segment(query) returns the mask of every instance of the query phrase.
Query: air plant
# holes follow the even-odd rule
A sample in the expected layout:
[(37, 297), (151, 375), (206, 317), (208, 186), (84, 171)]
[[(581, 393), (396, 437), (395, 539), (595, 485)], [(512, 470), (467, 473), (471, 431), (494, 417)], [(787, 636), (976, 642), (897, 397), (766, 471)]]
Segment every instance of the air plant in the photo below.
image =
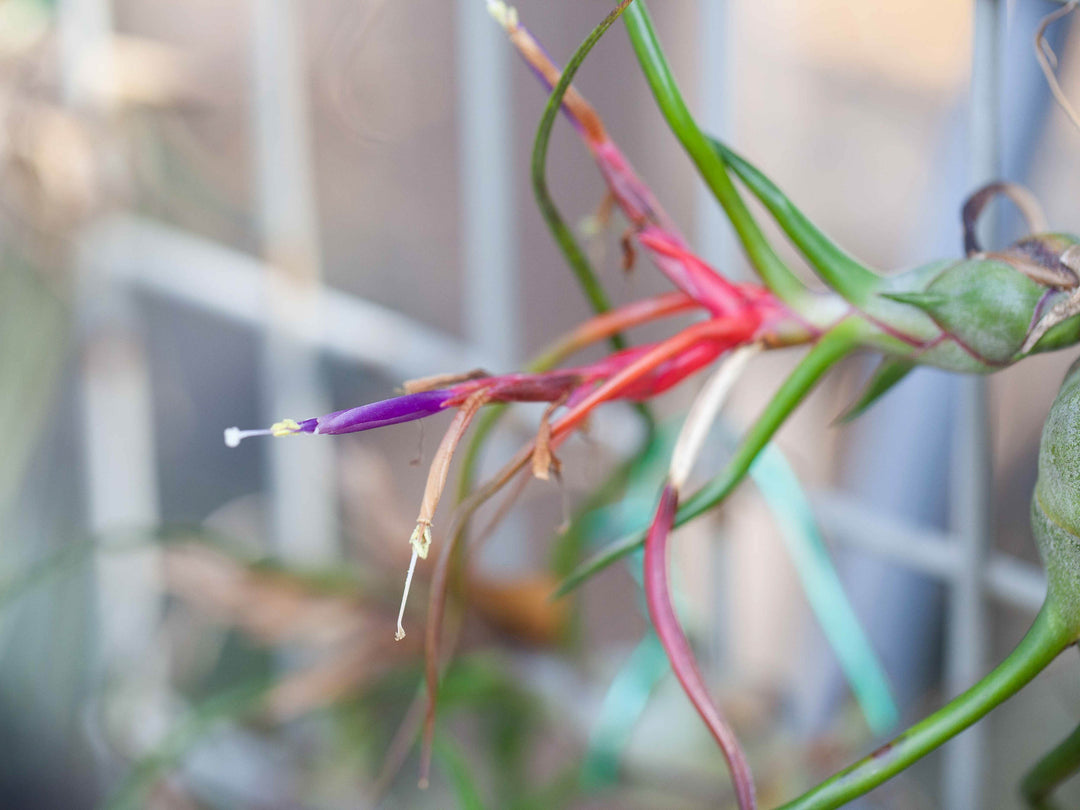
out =
[[(721, 504), (745, 476), (768, 441), (830, 368), (853, 351), (869, 350), (883, 355), (881, 364), (843, 419), (855, 418), (918, 364), (966, 373), (992, 373), (1030, 355), (1075, 344), (1080, 338), (1080, 239), (1046, 231), (1036, 202), (1017, 186), (998, 182), (976, 192), (963, 208), (964, 254), (886, 277), (861, 263), (830, 240), (756, 167), (697, 127), (669, 70), (642, 0), (623, 0), (593, 32), (561, 72), (506, 4), (492, 1), (488, 6), (532, 71), (551, 92), (534, 150), (533, 173), (542, 212), (598, 314), (555, 344), (526, 373), (442, 375), (409, 383), (400, 397), (302, 421), (284, 420), (265, 430), (225, 432), (230, 446), (249, 436), (351, 433), (423, 418), (448, 409), (456, 413), (433, 459), (417, 519), (397, 630), (401, 639), (406, 600), (415, 565), (429, 554), (436, 510), (447, 481), (451, 459), (467, 429), (484, 407), (517, 402), (548, 402), (534, 440), (458, 506), (433, 575), (426, 637), (429, 701), (425, 736), (430, 745), (439, 677), (442, 610), (453, 552), (472, 512), (526, 468), (542, 479), (559, 473), (558, 447), (601, 406), (616, 399), (645, 402), (719, 361), (721, 367), (690, 410), (651, 526), (604, 549), (564, 581), (562, 593), (635, 548), (645, 544), (645, 588), (650, 615), (675, 673), (728, 759), (741, 809), (755, 805), (753, 782), (744, 756), (706, 689), (672, 605), (665, 555), (670, 530)], [(734, 284), (696, 255), (607, 132), (598, 113), (571, 85), (572, 77), (596, 41), (624, 13), (631, 42), (662, 113), (725, 212), (762, 284)], [(1074, 549), (1054, 533), (1064, 530), (1036, 508), (1041, 550), (1051, 576), (1051, 594), (1030, 635), (996, 674), (880, 752), (792, 803), (790, 807), (833, 807), (879, 784), (972, 722), (1021, 686), (1080, 633), (1080, 607), (1075, 607)], [(636, 244), (677, 290), (606, 312), (606, 297), (547, 192), (544, 174), (547, 138), (560, 108), (589, 149), (612, 198), (629, 223), (627, 258)], [(694, 493), (684, 492), (693, 460), (724, 396), (755, 352), (804, 345), (810, 350), (773, 395), (721, 474)], [(1001, 250), (984, 251), (975, 235), (976, 220), (988, 201), (1001, 193), (1017, 202), (1034, 233)], [(829, 289), (814, 293), (781, 259), (742, 200), (732, 174), (759, 200)], [(627, 328), (692, 310), (703, 318), (660, 342), (627, 348), (618, 335)], [(614, 343), (614, 352), (595, 363), (558, 367), (571, 353), (606, 338)], [(1051, 467), (1064, 440), (1054, 432), (1052, 416), (1043, 450)], [(1065, 391), (1080, 395), (1080, 377), (1074, 374), (1054, 409), (1074, 408)], [(1041, 472), (1040, 487), (1051, 487), (1049, 466)]]

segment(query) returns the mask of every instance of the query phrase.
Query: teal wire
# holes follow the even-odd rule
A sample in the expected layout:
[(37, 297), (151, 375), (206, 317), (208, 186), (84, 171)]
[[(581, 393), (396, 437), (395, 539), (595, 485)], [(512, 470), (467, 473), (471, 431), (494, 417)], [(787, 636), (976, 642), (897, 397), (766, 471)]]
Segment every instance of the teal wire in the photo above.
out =
[(886, 675), (851, 605), (816, 522), (809, 501), (796, 476), (781, 452), (770, 443), (751, 468), (751, 477), (769, 508), (780, 529), (786, 549), (793, 562), (807, 598), (827, 639), (835, 654), (870, 728), (876, 736), (892, 730), (899, 723), (899, 712)]

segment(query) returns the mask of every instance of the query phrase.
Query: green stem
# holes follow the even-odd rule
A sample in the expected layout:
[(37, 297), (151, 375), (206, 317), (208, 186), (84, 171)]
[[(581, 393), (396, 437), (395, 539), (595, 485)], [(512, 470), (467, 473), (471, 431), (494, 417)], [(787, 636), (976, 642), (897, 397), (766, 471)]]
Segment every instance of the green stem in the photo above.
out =
[(693, 119), (674, 80), (652, 26), (644, 0), (637, 0), (627, 10), (624, 19), (636, 55), (663, 115), (693, 162), (706, 184), (725, 210), (752, 264), (771, 291), (788, 304), (797, 307), (807, 294), (806, 288), (783, 262), (769, 243), (743, 202), (729, 176), (725, 166)]
[(558, 578), (567, 575), (581, 560), (592, 532), (589, 519), (602, 508), (625, 498), (629, 484), (648, 471), (649, 464), (654, 464), (662, 443), (659, 439), (661, 434), (658, 430), (634, 455), (619, 463), (611, 473), (576, 509), (568, 526), (557, 538), (552, 547), (550, 569)]
[(777, 810), (825, 810), (838, 807), (870, 791), (964, 730), (1025, 686), (1075, 639), (1052, 609), (1045, 604), (1028, 632), (1009, 656), (995, 669), (970, 689), (869, 756), (840, 772)]
[[(565, 96), (576, 73), (591, 50), (602, 36), (623, 13), (632, 0), (622, 0), (589, 35), (571, 57), (550, 95), (539, 124), (532, 153), (531, 176), (534, 193), (539, 209), (560, 249), (579, 282), (595, 313), (607, 312), (611, 307), (610, 301), (588, 259), (563, 219), (550, 194), (546, 178), (546, 161), (551, 132)], [(647, 406), (637, 402), (634, 407), (643, 419), (649, 438), (655, 431), (655, 420)], [(615, 351), (622, 350), (627, 344), (621, 333), (616, 333), (608, 340)]]
[(711, 147), (746, 185), (772, 215), (785, 233), (804, 255), (813, 268), (829, 286), (853, 304), (860, 305), (880, 286), (881, 280), (874, 272), (853, 258), (819, 229), (767, 176), (715, 138), (708, 137)]
[(769, 402), (742, 442), (723, 472), (681, 505), (675, 525), (681, 525), (722, 502), (744, 478), (757, 456), (783, 423), (833, 365), (853, 349), (865, 327), (861, 320), (847, 319), (826, 333), (796, 367)]
[[(611, 308), (610, 301), (587, 257), (561, 215), (551, 196), (546, 177), (547, 154), (551, 133), (565, 95), (571, 85), (574, 76), (593, 46), (623, 12), (630, 0), (623, 0), (589, 35), (569, 60), (548, 99), (535, 136), (531, 165), (531, 180), (538, 207), (553, 237), (596, 313), (605, 312)], [(626, 342), (619, 333), (610, 338), (611, 344), (616, 351), (625, 348)]]
[(1022, 781), (1020, 789), (1025, 801), (1033, 808), (1047, 808), (1052, 806), (1048, 803), (1049, 795), (1056, 787), (1080, 769), (1080, 727), (1077, 727), (1072, 733), (1041, 759), (1036, 764), (1026, 775)]
[[(681, 504), (676, 517), (675, 526), (682, 525), (722, 502), (744, 478), (757, 456), (787, 418), (831, 367), (855, 347), (866, 328), (865, 321), (850, 317), (825, 334), (786, 379), (743, 439), (729, 463), (719, 475)], [(612, 544), (583, 563), (560, 584), (557, 595), (566, 594), (600, 570), (641, 546), (646, 532), (642, 530)]]

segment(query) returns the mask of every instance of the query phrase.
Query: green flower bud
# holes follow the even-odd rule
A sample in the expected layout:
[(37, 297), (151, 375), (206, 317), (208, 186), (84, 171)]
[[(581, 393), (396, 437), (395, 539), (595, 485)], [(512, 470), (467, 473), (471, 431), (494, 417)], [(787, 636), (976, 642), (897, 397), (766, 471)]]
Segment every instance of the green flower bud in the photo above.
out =
[(928, 314), (944, 332), (978, 359), (990, 365), (1005, 364), (1015, 356), (1023, 344), (1033, 323), (1033, 316), (1046, 289), (1003, 261), (988, 259), (970, 259), (951, 265), (935, 278), (921, 291), (885, 294), (888, 298), (917, 307)]
[[(1080, 296), (1076, 295), (1079, 279), (1072, 265), (1080, 265), (1080, 248), (1075, 237), (1062, 234), (1045, 234), (1022, 240), (999, 252), (977, 254), (944, 267), (932, 275), (917, 271), (900, 279), (892, 291), (880, 293), (883, 298), (912, 306), (924, 312), (943, 331), (945, 339), (919, 356), (920, 362), (960, 371), (990, 372), (1027, 354), (1061, 347), (1080, 339)], [(909, 279), (916, 289), (904, 290), (902, 281)]]
[(1048, 575), (1047, 603), (1055, 608), (1057, 615), (1080, 638), (1080, 360), (1071, 367), (1052, 406), (1043, 430), (1038, 463), (1039, 474), (1032, 503), (1032, 526), (1038, 548)]

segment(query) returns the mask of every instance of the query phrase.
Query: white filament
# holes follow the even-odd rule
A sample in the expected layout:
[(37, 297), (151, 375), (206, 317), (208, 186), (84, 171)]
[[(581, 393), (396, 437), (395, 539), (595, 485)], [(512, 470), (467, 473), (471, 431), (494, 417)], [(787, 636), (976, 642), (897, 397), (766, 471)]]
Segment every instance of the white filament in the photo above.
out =
[(400, 641), (405, 637), (405, 631), (403, 627), (403, 618), (414, 572), (416, 563), (419, 555), (416, 548), (414, 547), (410, 560), (397, 620), (397, 628), (395, 634), (395, 640)]
[(675, 444), (669, 470), (669, 480), (676, 490), (681, 489), (685, 483), (708, 435), (708, 431), (731, 390), (753, 355), (760, 351), (760, 345), (754, 344), (736, 349), (727, 356), (708, 380), (693, 402)]

